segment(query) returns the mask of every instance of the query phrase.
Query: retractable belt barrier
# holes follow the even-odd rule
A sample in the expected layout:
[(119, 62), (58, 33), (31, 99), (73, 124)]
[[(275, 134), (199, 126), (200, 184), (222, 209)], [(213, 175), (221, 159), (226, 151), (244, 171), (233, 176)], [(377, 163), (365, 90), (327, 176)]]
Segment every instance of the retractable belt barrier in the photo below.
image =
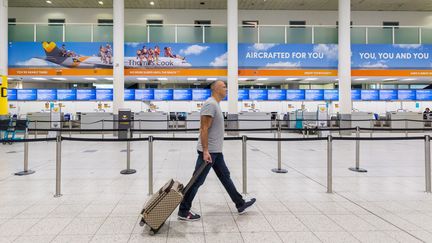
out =
[[(198, 137), (156, 137), (150, 136), (142, 138), (133, 138), (131, 131), (141, 131), (144, 129), (103, 129), (87, 129), (83, 130), (71, 129), (27, 129), (24, 135), (24, 139), (16, 140), (0, 140), (2, 142), (24, 143), (24, 171), (16, 173), (16, 175), (27, 175), (35, 172), (28, 169), (28, 144), (33, 142), (56, 141), (56, 190), (55, 197), (61, 197), (61, 161), (62, 141), (101, 142), (126, 142), (127, 146), (127, 169), (121, 171), (122, 174), (132, 174), (137, 171), (130, 168), (131, 151), (130, 146), (131, 142), (148, 141), (149, 165), (149, 194), (153, 194), (153, 150), (155, 141), (197, 141)], [(286, 173), (287, 171), (281, 168), (281, 158), (282, 142), (306, 141), (327, 141), (327, 193), (333, 193), (332, 176), (332, 151), (333, 141), (356, 141), (356, 166), (348, 169), (357, 172), (368, 172), (360, 167), (360, 141), (374, 141), (409, 140), (423, 140), (425, 145), (425, 187), (427, 193), (431, 193), (431, 166), (430, 143), (430, 135), (406, 137), (360, 137), (360, 130), (397, 131), (404, 131), (408, 130), (419, 131), (432, 131), (432, 128), (428, 129), (419, 129), (415, 128), (407, 129), (402, 129), (362, 128), (358, 127), (354, 128), (320, 128), (312, 130), (325, 131), (339, 131), (356, 130), (356, 137), (334, 137), (330, 135), (323, 137), (301, 138), (281, 138), (281, 131), (286, 130), (294, 130), (279, 127), (278, 128), (264, 129), (228, 129), (225, 131), (277, 131), (277, 138), (249, 137), (245, 135), (236, 137), (230, 136), (224, 138), (224, 140), (231, 141), (242, 141), (242, 171), (243, 193), (247, 195), (247, 141), (255, 141), (278, 142), (278, 167), (272, 171), (278, 173)], [(127, 138), (102, 138), (91, 138), (63, 137), (61, 133), (68, 131), (128, 131)], [(58, 132), (55, 137), (28, 139), (28, 131), (32, 130)], [(312, 129), (294, 129), (296, 130), (306, 131)], [(183, 129), (188, 131), (191, 130), (196, 131), (199, 129)], [(160, 131), (173, 131), (171, 130), (157, 130)]]
[[(268, 121), (284, 122), (297, 121), (308, 121), (306, 122), (315, 121), (326, 121), (330, 122), (347, 121), (380, 121), (384, 122), (399, 121), (423, 122), (432, 122), (431, 120), (426, 120), (404, 119), (378, 119), (380, 120), (374, 119), (286, 119), (288, 120), (280, 119), (226, 119), (225, 121)], [(94, 124), (104, 122), (162, 122), (177, 121), (175, 120), (171, 120), (167, 119), (161, 120), (149, 120), (145, 119), (133, 120), (108, 120), (102, 119), (104, 120), (100, 120), (92, 122), (84, 123), (77, 120), (52, 121), (34, 120), (29, 120), (29, 122), (46, 123), (66, 123), (71, 121), (74, 122), (79, 122), (82, 124)], [(184, 120), (190, 122), (199, 122), (199, 119), (192, 120)]]

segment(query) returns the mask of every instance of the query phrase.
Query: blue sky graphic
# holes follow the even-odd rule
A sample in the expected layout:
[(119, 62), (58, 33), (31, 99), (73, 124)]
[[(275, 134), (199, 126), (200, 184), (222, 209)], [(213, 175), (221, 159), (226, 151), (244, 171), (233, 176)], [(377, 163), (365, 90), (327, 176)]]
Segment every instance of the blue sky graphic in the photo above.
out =
[[(337, 45), (331, 44), (320, 44), (316, 45), (312, 44), (279, 44), (275, 43), (269, 44), (239, 44), (239, 66), (247, 68), (286, 69), (317, 69), (321, 68), (330, 69), (337, 69), (338, 62), (337, 60), (338, 54), (337, 49)], [(254, 58), (253, 53), (266, 53), (270, 54), (275, 53), (285, 53), (285, 58)], [(253, 57), (248, 59), (248, 52)], [(317, 57), (313, 57), (317, 54), (321, 55)], [(310, 53), (313, 56), (309, 56)]]
[[(239, 44), (239, 67), (245, 69), (245, 68), (278, 69), (337, 69), (338, 61), (338, 49), (336, 44), (276, 44), (267, 43), (265, 44)], [(432, 69), (432, 45), (400, 45), (378, 44), (352, 44), (352, 69)], [(171, 47), (174, 54), (178, 54), (185, 57), (187, 62), (191, 64), (193, 68), (226, 68), (227, 64), (227, 45), (222, 43), (126, 43), (125, 48), (125, 56), (136, 57), (136, 51), (144, 45), (148, 47), (153, 47), (157, 45), (161, 48), (161, 56), (163, 56), (163, 48), (167, 46)], [(11, 42), (9, 45), (9, 53), (8, 55), (10, 67), (58, 67), (58, 65), (36, 59), (38, 57), (46, 57), (41, 42)], [(64, 43), (67, 49), (83, 56), (98, 56), (100, 45), (113, 44), (108, 42), (68, 42)], [(248, 53), (288, 53), (290, 56), (286, 58), (246, 58)], [(378, 53), (388, 53), (394, 57), (393, 59), (380, 58)], [(396, 58), (397, 53), (412, 56), (408, 59)], [(360, 58), (362, 53), (368, 53), (372, 55), (370, 59)], [(319, 58), (308, 57), (309, 53), (320, 54)], [(63, 42), (56, 42), (57, 46), (60, 48)], [(300, 56), (291, 57), (293, 53)], [(305, 56), (301, 56), (303, 52)]]
[[(29, 64), (29, 60), (33, 58), (42, 58), (46, 56), (41, 42), (9, 42), (9, 51), (8, 55), (9, 61), (9, 66), (28, 66), (22, 64)], [(69, 42), (65, 43), (61, 42), (56, 42), (57, 47), (60, 48), (64, 43), (67, 50), (73, 51), (77, 54), (84, 56), (98, 56), (100, 46), (103, 45), (109, 44), (113, 46), (111, 42), (92, 42), (94, 43), (86, 42)], [(53, 66), (59, 66), (54, 64), (50, 64)]]
[[(355, 69), (432, 69), (432, 45), (405, 44), (403, 45), (375, 44), (356, 44), (352, 46), (352, 68)], [(364, 54), (362, 59), (360, 53), (371, 53), (370, 58), (365, 60), (366, 54)], [(384, 53), (391, 53), (386, 60)], [(383, 54), (380, 59), (379, 53)], [(400, 54), (399, 58), (395, 55)], [(407, 54), (412, 57), (408, 58)], [(390, 58), (392, 54), (394, 58)]]
[[(226, 44), (210, 43), (205, 44), (199, 43), (200, 44), (160, 43), (125, 43), (125, 56), (136, 57), (136, 51), (145, 45), (149, 48), (154, 48), (157, 44), (161, 49), (161, 56), (164, 56), (163, 49), (165, 47), (171, 47), (173, 53), (186, 57), (186, 61), (192, 65), (192, 67), (205, 67), (209, 68), (213, 67), (222, 68), (226, 68), (226, 56), (227, 48)], [(31, 58), (42, 58), (46, 56), (41, 42), (11, 42), (9, 45), (9, 66), (22, 66), (26, 67), (35, 66), (44, 66), (48, 65), (40, 62), (36, 62)], [(82, 56), (98, 56), (100, 45), (113, 44), (108, 42), (96, 42), (92, 43), (88, 42), (66, 42), (68, 43), (56, 42), (57, 47), (61, 47), (65, 43), (67, 51), (68, 49)], [(58, 66), (58, 65), (49, 63), (50, 66)]]
[(125, 56), (130, 56), (135, 57), (137, 50), (142, 49), (145, 45), (147, 49), (152, 48), (154, 49), (157, 45), (161, 50), (161, 56), (164, 57), (164, 47), (171, 47), (173, 54), (176, 54), (186, 58), (185, 60), (193, 66), (191, 67), (217, 67), (219, 68), (227, 66), (226, 59), (227, 45), (223, 43), (222, 44), (216, 43), (151, 43), (125, 43)]

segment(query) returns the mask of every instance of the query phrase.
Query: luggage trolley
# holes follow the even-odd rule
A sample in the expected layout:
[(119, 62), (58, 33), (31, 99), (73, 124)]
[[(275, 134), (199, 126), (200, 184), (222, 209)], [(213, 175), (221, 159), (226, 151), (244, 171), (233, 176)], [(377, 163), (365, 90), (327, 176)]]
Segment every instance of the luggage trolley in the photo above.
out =
[[(11, 128), (11, 119), (1, 119), (0, 122), (0, 137), (5, 140), (8, 140), (9, 132)], [(8, 142), (3, 142), (1, 143), (5, 145)], [(11, 144), (11, 142), (8, 143)], [(2, 135), (4, 136), (1, 136)]]
[[(23, 138), (21, 138), (16, 137), (17, 132), (18, 133), (25, 133), (28, 127), (28, 120), (24, 120), (16, 119), (18, 120), (11, 119), (9, 123), (9, 127), (5, 134), (4, 139), (7, 140), (12, 140), (8, 143), (11, 144), (13, 143), (13, 140), (19, 140)], [(5, 144), (5, 143), (6, 142), (2, 143)]]

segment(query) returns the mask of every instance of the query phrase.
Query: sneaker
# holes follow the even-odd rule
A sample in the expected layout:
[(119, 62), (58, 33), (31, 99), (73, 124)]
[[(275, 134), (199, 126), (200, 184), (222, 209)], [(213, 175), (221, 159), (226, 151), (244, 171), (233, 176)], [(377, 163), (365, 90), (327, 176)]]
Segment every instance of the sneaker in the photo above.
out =
[(253, 205), (256, 201), (256, 199), (254, 198), (250, 199), (249, 201), (245, 202), (246, 203), (242, 206), (238, 208), (237, 208), (239, 216), (240, 215), (246, 213), (246, 209)]
[(195, 213), (191, 211), (190, 210), (186, 216), (185, 216), (178, 214), (178, 218), (179, 220), (188, 221), (196, 221), (200, 220), (201, 216), (200, 215)]

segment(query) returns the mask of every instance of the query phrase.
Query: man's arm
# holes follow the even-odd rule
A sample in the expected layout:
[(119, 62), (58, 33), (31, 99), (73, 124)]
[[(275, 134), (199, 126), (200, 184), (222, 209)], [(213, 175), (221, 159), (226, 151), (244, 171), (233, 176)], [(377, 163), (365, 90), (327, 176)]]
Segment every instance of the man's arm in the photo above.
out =
[(203, 153), (204, 161), (211, 163), (212, 161), (208, 148), (208, 130), (211, 126), (213, 118), (211, 116), (203, 115), (205, 116), (201, 116), (200, 133), (201, 140), (201, 144), (203, 149)]

